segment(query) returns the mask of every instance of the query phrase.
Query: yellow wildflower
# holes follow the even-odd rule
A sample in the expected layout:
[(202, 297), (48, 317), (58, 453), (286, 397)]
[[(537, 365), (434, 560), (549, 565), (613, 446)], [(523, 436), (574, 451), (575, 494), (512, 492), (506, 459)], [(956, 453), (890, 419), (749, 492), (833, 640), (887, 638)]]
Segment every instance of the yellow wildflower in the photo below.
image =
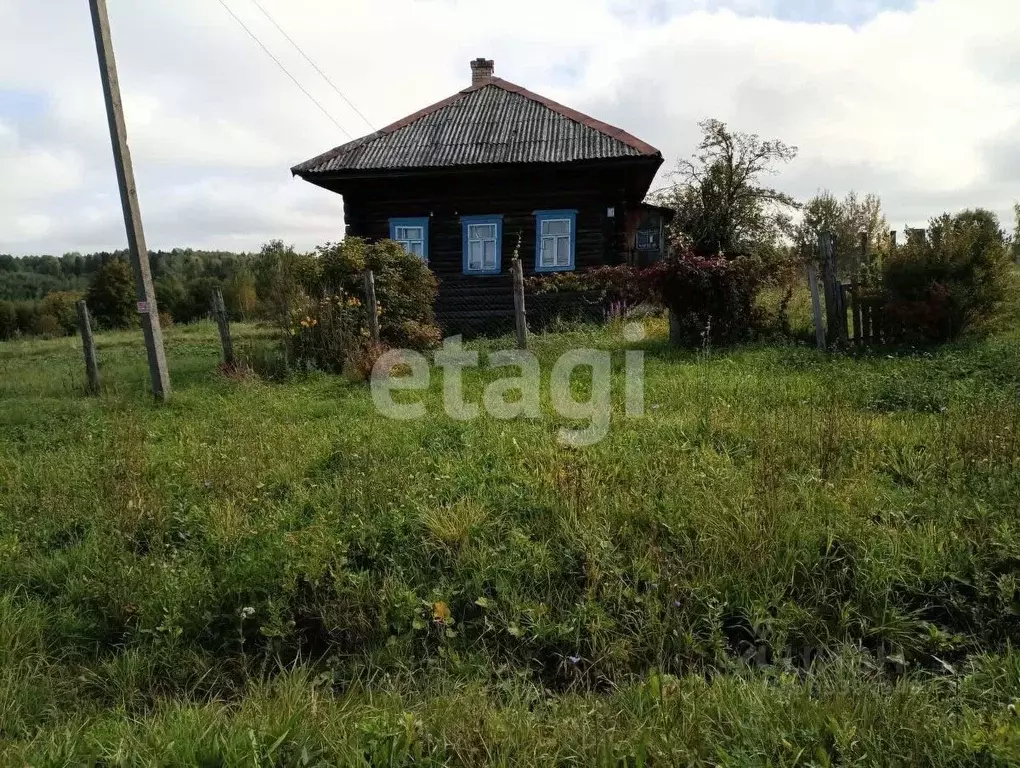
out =
[(451, 612), (449, 607), (444, 601), (439, 601), (434, 604), (433, 609), (433, 614), (434, 620), (440, 623), (448, 623), (451, 617)]

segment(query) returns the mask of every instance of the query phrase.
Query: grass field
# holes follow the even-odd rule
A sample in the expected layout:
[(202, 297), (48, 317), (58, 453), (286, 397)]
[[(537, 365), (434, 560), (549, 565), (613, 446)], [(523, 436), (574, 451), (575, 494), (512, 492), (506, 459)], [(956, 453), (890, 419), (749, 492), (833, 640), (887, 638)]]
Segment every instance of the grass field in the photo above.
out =
[[(615, 421), (607, 440), (589, 449), (563, 450), (553, 437), (564, 420), (456, 422), (442, 415), (438, 380), (427, 394), (430, 419), (395, 423), (376, 414), (367, 386), (313, 373), (280, 385), (221, 377), (212, 325), (170, 329), (167, 343), (176, 394), (164, 408), (150, 402), (139, 333), (98, 336), (105, 392), (86, 398), (78, 339), (0, 343), (0, 763), (43, 765), (810, 765), (1012, 765), (1020, 757), (1020, 403), (1020, 333), (1004, 331), (981, 343), (904, 356), (825, 357), (803, 346), (778, 344), (696, 353), (669, 351), (655, 322), (647, 350), (647, 418)], [(545, 364), (571, 346), (623, 349), (621, 328), (568, 330), (535, 338)], [(478, 372), (468, 382), (474, 397), (492, 373)], [(505, 339), (477, 344), (483, 350), (509, 346)], [(622, 356), (613, 376), (622, 399)]]

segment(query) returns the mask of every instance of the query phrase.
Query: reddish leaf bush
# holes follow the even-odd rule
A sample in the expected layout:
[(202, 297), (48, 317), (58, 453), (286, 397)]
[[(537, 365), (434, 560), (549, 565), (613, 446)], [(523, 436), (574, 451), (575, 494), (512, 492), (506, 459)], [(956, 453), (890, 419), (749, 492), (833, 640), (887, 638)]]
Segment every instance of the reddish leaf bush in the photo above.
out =
[(576, 291), (595, 294), (606, 307), (632, 307), (643, 304), (653, 304), (671, 310), (673, 318), (671, 335), (674, 342), (683, 345), (710, 343), (727, 344), (745, 340), (761, 325), (762, 317), (755, 301), (763, 282), (764, 272), (759, 262), (751, 257), (723, 258), (706, 258), (686, 253), (673, 256), (644, 269), (627, 266), (607, 266), (581, 271), (532, 277), (527, 281), (529, 289), (537, 293)]
[(743, 256), (734, 259), (701, 257), (683, 253), (666, 259), (644, 270), (644, 278), (655, 300), (671, 311), (671, 339), (674, 343), (687, 346), (701, 344), (732, 344), (748, 339), (763, 321), (755, 300), (763, 282), (763, 271), (758, 260)]
[(532, 276), (526, 279), (526, 290), (536, 293), (582, 292), (592, 294), (605, 304), (622, 303), (634, 305), (650, 301), (650, 288), (645, 275), (645, 271), (626, 265), (602, 266), (579, 271), (563, 272)]

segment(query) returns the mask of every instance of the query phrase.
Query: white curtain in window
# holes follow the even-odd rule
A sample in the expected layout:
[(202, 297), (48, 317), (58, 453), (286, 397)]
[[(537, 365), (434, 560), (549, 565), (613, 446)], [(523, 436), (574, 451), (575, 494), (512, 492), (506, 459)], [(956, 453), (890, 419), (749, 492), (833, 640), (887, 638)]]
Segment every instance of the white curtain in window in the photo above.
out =
[(410, 253), (423, 258), (424, 252), (424, 227), (396, 227), (394, 239)]
[(469, 225), (468, 229), (469, 249), (469, 270), (491, 270), (496, 268), (496, 243), (497, 227), (493, 224), (480, 224), (478, 225)]
[(542, 267), (566, 267), (570, 265), (571, 220), (567, 219), (551, 219), (542, 221), (542, 242), (540, 263)]

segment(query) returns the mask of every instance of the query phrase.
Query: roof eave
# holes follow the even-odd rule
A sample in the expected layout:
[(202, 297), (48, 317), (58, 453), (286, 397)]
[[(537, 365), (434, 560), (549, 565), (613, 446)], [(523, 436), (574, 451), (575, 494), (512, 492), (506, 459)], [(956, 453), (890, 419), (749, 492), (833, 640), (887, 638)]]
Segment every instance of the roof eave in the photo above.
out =
[(445, 166), (394, 168), (360, 169), (329, 171), (312, 171), (303, 169), (304, 164), (291, 168), (292, 174), (312, 183), (400, 177), (446, 175), (500, 171), (510, 171), (516, 169), (538, 168), (557, 169), (578, 169), (602, 167), (648, 166), (655, 174), (665, 161), (660, 152), (654, 155), (636, 155), (620, 157), (599, 158), (562, 162), (525, 162), (490, 164), (455, 165)]

